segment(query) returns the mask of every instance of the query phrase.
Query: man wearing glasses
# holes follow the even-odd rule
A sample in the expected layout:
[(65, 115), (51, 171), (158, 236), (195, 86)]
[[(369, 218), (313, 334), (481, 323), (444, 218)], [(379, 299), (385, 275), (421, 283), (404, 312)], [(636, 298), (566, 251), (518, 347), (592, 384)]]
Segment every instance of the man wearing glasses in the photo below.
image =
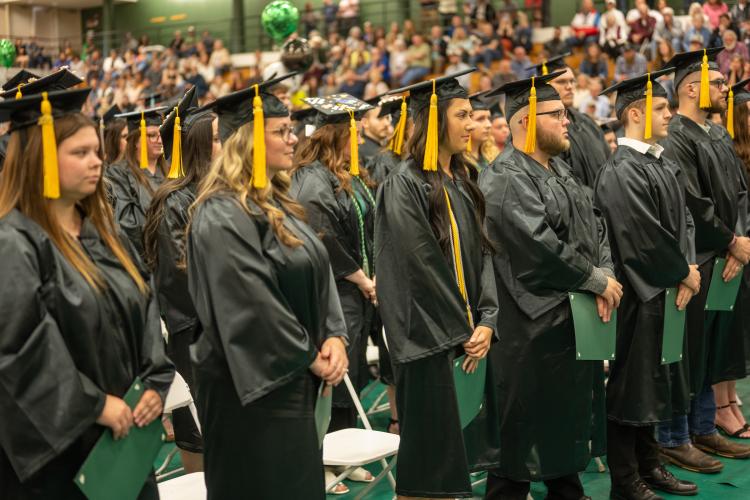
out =
[[(584, 291), (595, 295), (599, 317), (608, 322), (622, 295), (622, 287), (614, 278), (606, 229), (603, 221), (595, 211), (587, 189), (571, 175), (569, 166), (558, 156), (570, 147), (568, 113), (555, 88), (547, 83), (563, 74), (557, 73), (509, 83), (488, 93), (487, 97), (505, 93), (505, 114), (511, 129), (512, 140), (490, 166), (480, 173), (479, 184), (486, 201), (486, 228), (496, 250), (493, 259), (500, 306), (503, 313), (503, 326), (500, 332), (503, 347), (489, 354), (500, 407), (500, 466), (488, 475), (486, 499), (525, 499), (532, 481), (544, 481), (548, 489), (548, 499), (579, 500), (586, 498), (578, 474), (585, 469), (590, 459), (589, 444), (592, 430), (592, 385), (599, 362), (576, 360), (573, 323), (568, 296), (569, 292)], [(556, 415), (550, 420), (551, 407)]]
[[(744, 305), (738, 300), (732, 312), (704, 311), (715, 260), (719, 257), (728, 259), (722, 277), (727, 282), (742, 271), (742, 266), (750, 261), (750, 240), (747, 236), (747, 189), (743, 175), (743, 167), (733, 148), (732, 141), (726, 129), (707, 120), (711, 113), (721, 113), (727, 109), (728, 84), (713, 59), (723, 47), (676, 54), (666, 66), (675, 68), (674, 85), (679, 103), (678, 112), (670, 121), (667, 138), (663, 144), (665, 157), (677, 163), (687, 178), (686, 201), (695, 223), (696, 262), (701, 276), (701, 289), (687, 307), (686, 330), (689, 374), (692, 398), (689, 416), (675, 416), (671, 421), (657, 426), (662, 455), (672, 463), (688, 470), (704, 473), (717, 473), (723, 468), (723, 464), (706, 453), (732, 458), (750, 457), (750, 447), (729, 440), (719, 435), (715, 427), (716, 408), (712, 384), (727, 380), (717, 368), (717, 360), (726, 359), (728, 352), (739, 347), (728, 340), (733, 315), (741, 315)], [(707, 70), (702, 68), (704, 55), (708, 59)], [(708, 95), (700, 90), (708, 87)]]

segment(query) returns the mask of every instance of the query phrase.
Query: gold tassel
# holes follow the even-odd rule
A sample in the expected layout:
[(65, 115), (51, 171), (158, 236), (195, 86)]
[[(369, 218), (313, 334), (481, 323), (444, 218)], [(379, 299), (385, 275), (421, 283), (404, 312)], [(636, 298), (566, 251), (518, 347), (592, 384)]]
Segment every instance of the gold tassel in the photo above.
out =
[(59, 175), (58, 168), (57, 150), (51, 102), (48, 99), (48, 92), (42, 92), (41, 115), (37, 123), (41, 126), (43, 151), (43, 194), (45, 198), (52, 199), (58, 199), (60, 195)]
[(544, 60), (542, 64), (542, 76), (544, 76), (548, 75), (548, 69), (546, 64), (546, 60)]
[(17, 88), (17, 92), (15, 96), (15, 99), (21, 99), (23, 96), (21, 89), (21, 87), (25, 84), (19, 84)]
[(142, 110), (142, 114), (140, 122), (140, 169), (147, 169), (149, 165), (148, 164), (148, 151), (147, 134), (147, 130), (145, 118), (145, 114)]
[(254, 123), (253, 132), (253, 157), (252, 180), (252, 186), (257, 189), (262, 189), (266, 187), (267, 183), (266, 158), (264, 122), (264, 117), (262, 100), (259, 94), (259, 86), (254, 84), (256, 96), (253, 99), (253, 119)]
[(529, 100), (529, 109), (527, 133), (524, 152), (528, 154), (534, 153), (536, 144), (536, 112), (537, 98), (534, 83), (535, 78), (531, 77), (531, 86)]
[(437, 171), (438, 155), (438, 98), (436, 92), (436, 83), (434, 79), (432, 80), (433, 90), (430, 101), (427, 130), (423, 163), (423, 169), (426, 171)]
[(711, 105), (710, 97), (709, 66), (708, 59), (705, 47), (701, 65), (700, 88), (699, 105), (701, 109), (708, 109)]
[(350, 116), (350, 126), (349, 130), (350, 136), (350, 166), (349, 173), (353, 176), (360, 176), (358, 150), (358, 140), (359, 140), (354, 112), (353, 110), (349, 110)]
[(175, 114), (176, 114), (173, 132), (173, 141), (171, 159), (171, 165), (168, 174), (169, 179), (178, 179), (182, 174), (181, 142), (181, 121), (179, 115), (178, 107), (175, 107)]
[(468, 141), (467, 139), (466, 152), (470, 154), (472, 153), (472, 141), (471, 136), (470, 134)]
[(403, 145), (405, 134), (407, 115), (407, 109), (406, 96), (402, 96), (401, 113), (392, 138), (388, 148), (396, 155), (401, 156)]
[(734, 96), (733, 91), (730, 87), (728, 95), (727, 120), (727, 130), (730, 136), (734, 139), (735, 136), (734, 133), (733, 117), (734, 113), (733, 109), (734, 107)]
[(652, 136), (652, 118), (653, 98), (652, 83), (650, 79), (650, 73), (647, 73), (646, 103), (645, 108), (645, 124), (644, 139), (650, 139)]

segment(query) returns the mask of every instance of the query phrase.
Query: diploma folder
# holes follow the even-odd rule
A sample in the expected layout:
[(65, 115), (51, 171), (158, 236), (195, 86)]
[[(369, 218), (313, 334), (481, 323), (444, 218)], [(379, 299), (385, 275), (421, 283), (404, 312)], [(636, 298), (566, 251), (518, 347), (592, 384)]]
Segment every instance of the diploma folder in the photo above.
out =
[[(165, 439), (161, 418), (157, 417), (153, 422), (142, 428), (133, 425), (126, 437), (114, 441), (110, 428), (106, 429), (75, 476), (74, 481), (89, 500), (135, 500), (140, 492), (148, 475), (153, 470), (153, 463)], [(133, 410), (146, 389), (140, 378), (136, 378), (122, 400)]]
[(321, 381), (315, 406), (314, 413), (315, 424), (319, 443), (319, 447), (323, 447), (323, 441), (329, 427), (332, 411), (332, 387), (327, 385), (325, 381)]
[(679, 311), (676, 305), (677, 288), (669, 288), (665, 290), (665, 306), (661, 358), (661, 364), (664, 365), (683, 360), (683, 343), (685, 328), (686, 314), (686, 310)]
[(486, 370), (487, 357), (480, 360), (476, 369), (473, 373), (466, 373), (462, 368), (466, 355), (464, 354), (453, 361), (454, 383), (459, 412), (459, 416), (462, 429), (466, 428), (480, 412), (484, 399), (485, 392)]
[(722, 274), (726, 264), (726, 259), (722, 258), (716, 258), (712, 274), (706, 303), (705, 310), (718, 311), (733, 311), (734, 306), (741, 282), (743, 273), (741, 269), (734, 279), (728, 282), (723, 281)]
[(615, 356), (617, 311), (613, 310), (609, 323), (604, 323), (598, 315), (595, 296), (590, 293), (569, 293), (570, 305), (574, 323), (576, 350), (576, 360), (614, 360)]

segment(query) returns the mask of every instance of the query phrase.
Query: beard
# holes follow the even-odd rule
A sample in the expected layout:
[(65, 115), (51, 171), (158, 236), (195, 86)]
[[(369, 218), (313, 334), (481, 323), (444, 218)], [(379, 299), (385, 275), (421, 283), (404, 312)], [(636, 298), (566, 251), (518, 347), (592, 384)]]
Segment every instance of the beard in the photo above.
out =
[(556, 156), (564, 152), (569, 150), (570, 146), (569, 140), (564, 138), (561, 134), (555, 134), (537, 127), (537, 147), (545, 153), (551, 156)]
[(721, 99), (717, 101), (712, 101), (710, 107), (703, 111), (707, 111), (710, 113), (723, 113), (727, 108), (727, 101)]

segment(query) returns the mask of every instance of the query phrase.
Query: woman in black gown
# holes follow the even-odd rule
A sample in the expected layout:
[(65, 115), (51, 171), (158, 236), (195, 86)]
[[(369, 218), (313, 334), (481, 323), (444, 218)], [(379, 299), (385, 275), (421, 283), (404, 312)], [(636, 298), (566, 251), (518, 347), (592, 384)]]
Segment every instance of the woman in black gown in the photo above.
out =
[[(85, 499), (72, 479), (99, 437), (108, 427), (119, 440), (134, 425), (142, 427), (159, 417), (175, 370), (164, 354), (157, 303), (138, 258), (125, 237), (116, 230), (101, 177), (100, 142), (96, 124), (79, 113), (90, 89), (49, 93), (49, 101), (54, 111), (54, 125), (37, 126), (44, 94), (0, 103), (2, 117), (9, 111), (12, 131), (7, 157), (0, 181), (0, 272), (6, 285), (0, 299), (0, 415), (0, 482), (3, 499)], [(136, 378), (140, 376), (147, 389), (133, 411), (121, 399)], [(145, 484), (139, 498), (159, 498), (152, 474)], [(50, 126), (52, 135), (43, 140), (42, 128)], [(43, 115), (42, 122), (53, 118)]]
[[(214, 162), (199, 191), (188, 231), (187, 252), (189, 290), (203, 331), (192, 350), (199, 413), (204, 437), (204, 466), (209, 499), (244, 498), (325, 498), (322, 459), (314, 418), (314, 407), (319, 379), (336, 386), (346, 373), (346, 330), (328, 256), (314, 231), (304, 223), (304, 209), (288, 195), (292, 155), (297, 139), (293, 133), (288, 111), (277, 98), (262, 91), (271, 81), (218, 99), (212, 107), (219, 117), (219, 132), (223, 143), (221, 156)], [(253, 102), (262, 101), (262, 124), (260, 105), (253, 109)]]

